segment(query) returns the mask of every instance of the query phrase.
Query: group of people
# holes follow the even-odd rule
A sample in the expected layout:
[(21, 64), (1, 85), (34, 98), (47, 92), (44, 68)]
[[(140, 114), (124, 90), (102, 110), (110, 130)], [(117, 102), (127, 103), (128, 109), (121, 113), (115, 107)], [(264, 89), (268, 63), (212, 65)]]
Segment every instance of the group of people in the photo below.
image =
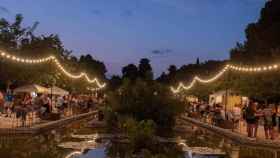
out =
[(94, 96), (90, 95), (69, 95), (61, 96), (45, 94), (40, 94), (32, 95), (29, 93), (15, 94), (11, 93), (13, 92), (9, 90), (5, 93), (0, 91), (0, 115), (4, 117), (11, 117), (15, 115), (17, 119), (18, 118), (22, 120), (22, 126), (26, 126), (27, 115), (29, 114), (37, 116), (42, 119), (50, 118), (51, 114), (56, 114), (56, 116), (63, 117), (75, 114), (86, 112), (95, 109), (97, 104), (103, 101)]
[(234, 132), (241, 128), (242, 125), (246, 125), (248, 127), (246, 129), (248, 137), (252, 138), (256, 138), (258, 133), (258, 127), (262, 124), (264, 128), (265, 138), (268, 139), (275, 139), (277, 133), (276, 128), (277, 126), (280, 133), (280, 109), (278, 109), (278, 106), (270, 104), (269, 105), (265, 104), (259, 104), (255, 102), (252, 102), (247, 105), (236, 105), (228, 109), (224, 108), (226, 107), (219, 104), (210, 105), (203, 102), (193, 102), (188, 105), (186, 110), (187, 114), (194, 118), (198, 118), (202, 120), (201, 121), (209, 123), (220, 127), (232, 129)]
[(272, 104), (266, 105), (264, 104), (252, 103), (243, 109), (243, 117), (247, 124), (247, 129), (248, 137), (255, 138), (257, 137), (258, 128), (261, 123), (264, 126), (265, 134), (266, 139), (275, 139), (276, 134), (275, 130), (278, 125), (278, 131), (280, 131), (280, 108), (278, 111), (278, 107)]

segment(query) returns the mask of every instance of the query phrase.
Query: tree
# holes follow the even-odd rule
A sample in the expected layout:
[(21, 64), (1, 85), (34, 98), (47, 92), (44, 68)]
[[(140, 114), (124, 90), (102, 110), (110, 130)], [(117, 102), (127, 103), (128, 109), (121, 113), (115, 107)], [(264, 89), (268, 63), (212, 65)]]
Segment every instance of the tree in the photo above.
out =
[[(277, 0), (273, 0), (266, 2), (265, 7), (261, 10), (261, 14), (259, 20), (255, 23), (250, 23), (247, 27), (245, 31), (246, 35), (246, 39), (243, 45), (238, 43), (231, 53), (231, 58), (234, 62), (238, 62), (240, 59), (243, 63), (250, 64), (265, 64), (273, 62), (277, 62), (280, 55), (280, 18), (279, 20), (280, 12), (280, 2)], [(240, 58), (233, 58), (237, 56)]]
[[(65, 49), (58, 35), (53, 34), (47, 35), (34, 35), (33, 32), (40, 23), (36, 22), (30, 27), (22, 27), (23, 15), (17, 14), (14, 22), (8, 22), (5, 18), (0, 19), (0, 49), (8, 52), (14, 55), (26, 58), (44, 58), (51, 55), (55, 56), (60, 62), (66, 70), (72, 73), (77, 73), (82, 71), (86, 71), (90, 78), (96, 77), (100, 79), (105, 79), (106, 68), (104, 63), (94, 59), (89, 55), (84, 55), (79, 59), (72, 55), (72, 51)], [(58, 69), (53, 61), (43, 64), (31, 65), (13, 62), (0, 58), (0, 84), (11, 83), (14, 85), (18, 85), (34, 83), (49, 86), (55, 84), (66, 89), (73, 90), (84, 91), (88, 85), (85, 80), (72, 80), (70, 79)], [(0, 85), (3, 89), (5, 85)]]
[(140, 60), (140, 63), (138, 67), (139, 67), (139, 77), (145, 80), (153, 80), (153, 76), (152, 67), (150, 64), (150, 63), (149, 59), (145, 58), (144, 58)]
[(198, 57), (196, 60), (196, 65), (200, 65), (200, 61)]
[(171, 74), (171, 76), (175, 74), (177, 70), (177, 67), (174, 65), (170, 65), (168, 69), (169, 73), (170, 76)]
[[(230, 62), (237, 64), (250, 65), (264, 65), (278, 62), (280, 57), (280, 18), (279, 20), (280, 12), (280, 1), (276, 0), (272, 0), (265, 3), (265, 7), (261, 11), (260, 17), (258, 21), (254, 23), (250, 23), (247, 27), (245, 31), (246, 35), (246, 39), (244, 43), (238, 43), (231, 51), (230, 58)], [(238, 90), (242, 94), (258, 100), (265, 101), (273, 100), (278, 102), (279, 100), (280, 102), (279, 95), (280, 76), (274, 72), (266, 72), (268, 73), (256, 74), (248, 74), (232, 73), (233, 76), (230, 82), (232, 82), (232, 89)], [(241, 75), (241, 77), (237, 76)]]
[(168, 87), (162, 86), (156, 82), (152, 83), (143, 81), (138, 79), (134, 82), (128, 80), (121, 86), (120, 91), (116, 91), (109, 94), (108, 101), (108, 106), (111, 107), (113, 114), (117, 113), (118, 120), (124, 117), (131, 117), (137, 121), (148, 120), (152, 120), (156, 123), (158, 134), (164, 134), (159, 131), (164, 128), (167, 132), (173, 129), (175, 122), (176, 117), (183, 111), (184, 104), (180, 101), (173, 97), (172, 93)]
[(158, 82), (162, 84), (167, 84), (168, 82), (168, 77), (164, 71), (157, 79)]
[(135, 81), (138, 77), (138, 70), (137, 66), (134, 65), (134, 64), (130, 64), (122, 68), (123, 79), (129, 79), (133, 81)]
[(109, 89), (113, 91), (117, 89), (121, 86), (122, 82), (122, 78), (120, 76), (114, 75), (113, 75), (109, 81)]
[(105, 79), (105, 73), (107, 72), (106, 67), (104, 63), (94, 59), (93, 58), (90, 54), (86, 54), (88, 55), (82, 55), (79, 60), (80, 69), (87, 72), (89, 75), (90, 73), (92, 78), (95, 77), (103, 79)]

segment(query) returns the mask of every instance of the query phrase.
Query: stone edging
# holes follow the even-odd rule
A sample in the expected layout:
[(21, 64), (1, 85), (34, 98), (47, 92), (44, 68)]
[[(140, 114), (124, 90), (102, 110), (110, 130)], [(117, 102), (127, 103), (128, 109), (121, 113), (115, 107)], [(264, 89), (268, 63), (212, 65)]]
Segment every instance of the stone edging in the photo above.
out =
[(280, 149), (280, 143), (274, 141), (262, 139), (261, 140), (257, 139), (258, 140), (253, 140), (245, 136), (232, 131), (227, 129), (225, 129), (205, 123), (199, 121), (188, 117), (183, 116), (179, 118), (182, 120), (198, 126), (205, 129), (215, 133), (216, 134), (221, 135), (235, 142), (243, 145), (247, 145), (257, 147), (275, 149)]
[(98, 111), (93, 111), (88, 113), (76, 115), (71, 117), (49, 122), (36, 125), (35, 125), (31, 127), (25, 127), (10, 129), (11, 128), (0, 129), (0, 134), (4, 134), (2, 135), (9, 134), (27, 134), (31, 135), (33, 134), (37, 134), (41, 132), (45, 132), (45, 131), (53, 129), (60, 126), (60, 127), (83, 119), (88, 118), (98, 113), (96, 112)]

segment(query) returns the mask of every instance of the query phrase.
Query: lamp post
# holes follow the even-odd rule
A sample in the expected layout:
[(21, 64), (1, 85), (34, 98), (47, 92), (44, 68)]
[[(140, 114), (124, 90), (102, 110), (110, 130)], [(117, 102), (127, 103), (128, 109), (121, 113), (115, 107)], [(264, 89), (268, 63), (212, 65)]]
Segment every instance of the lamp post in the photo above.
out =
[[(51, 94), (50, 98), (51, 96), (51, 107), (53, 107), (53, 87), (56, 83), (56, 82), (55, 78), (51, 77), (50, 82), (50, 86), (52, 86), (50, 88)], [(53, 61), (50, 61), (49, 66), (49, 70), (50, 76), (52, 76), (51, 69), (52, 71), (52, 64), (51, 66), (52, 62)]]
[(230, 70), (228, 70), (226, 77), (226, 87), (225, 102), (225, 107), (224, 107), (226, 118), (228, 121), (227, 113), (228, 99), (229, 93), (228, 95), (229, 91), (229, 86), (230, 82), (229, 84), (230, 80)]

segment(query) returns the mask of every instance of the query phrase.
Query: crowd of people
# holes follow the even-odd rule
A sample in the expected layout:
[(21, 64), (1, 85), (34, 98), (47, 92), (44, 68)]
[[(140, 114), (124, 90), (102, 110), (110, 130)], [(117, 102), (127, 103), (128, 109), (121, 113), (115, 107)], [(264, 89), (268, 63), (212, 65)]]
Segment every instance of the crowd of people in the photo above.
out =
[(224, 128), (231, 129), (237, 132), (241, 132), (240, 130), (242, 126), (246, 126), (246, 130), (248, 137), (253, 139), (257, 138), (259, 126), (264, 126), (265, 139), (275, 139), (280, 131), (280, 110), (277, 105), (271, 104), (259, 104), (255, 102), (251, 102), (246, 105), (235, 105), (232, 107), (230, 109), (220, 104), (209, 105), (209, 104), (202, 102), (193, 102), (188, 105), (186, 109), (186, 113), (193, 118), (197, 118), (204, 122), (205, 122)]
[(7, 90), (6, 92), (0, 92), (0, 116), (5, 117), (14, 117), (21, 120), (21, 126), (26, 126), (27, 115), (31, 115), (34, 118), (38, 118), (41, 120), (56, 119), (86, 112), (88, 112), (95, 109), (97, 104), (101, 103), (103, 100), (99, 98), (94, 95), (66, 95), (62, 96), (46, 94), (33, 94), (29, 93), (13, 94), (11, 90)]

